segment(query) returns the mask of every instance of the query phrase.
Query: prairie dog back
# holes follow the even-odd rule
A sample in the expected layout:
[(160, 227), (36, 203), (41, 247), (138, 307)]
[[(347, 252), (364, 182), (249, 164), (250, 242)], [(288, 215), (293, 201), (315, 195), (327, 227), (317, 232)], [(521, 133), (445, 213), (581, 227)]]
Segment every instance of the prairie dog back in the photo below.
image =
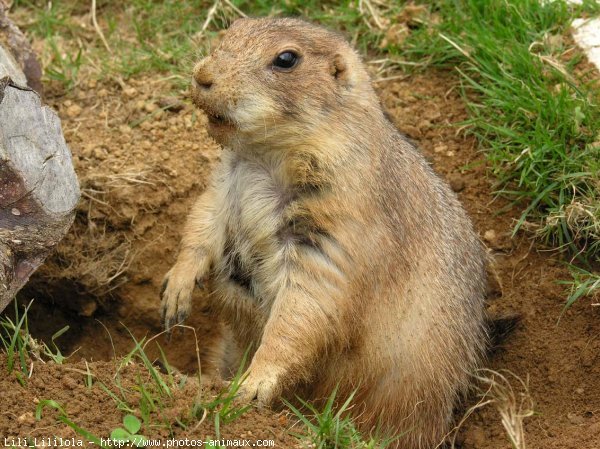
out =
[(359, 56), (343, 38), (327, 30), (296, 19), (245, 19), (234, 22), (217, 49), (195, 66), (192, 84), (194, 103), (208, 114), (208, 132), (223, 145), (222, 159), (213, 174), (211, 184), (196, 203), (184, 228), (178, 259), (166, 276), (162, 297), (162, 313), (167, 329), (190, 313), (192, 292), (197, 281), (212, 279), (211, 306), (229, 327), (238, 352), (251, 347), (251, 361), (241, 393), (242, 400), (271, 404), (281, 396), (292, 397), (300, 391), (310, 399), (326, 398), (336, 386), (343, 397), (357, 391), (354, 400), (364, 430), (380, 425), (388, 432), (409, 432), (397, 441), (397, 448), (429, 448), (441, 441), (451, 421), (453, 408), (478, 363), (486, 343), (484, 324), (485, 255), (469, 220), (452, 191), (435, 175), (419, 152), (387, 121)]

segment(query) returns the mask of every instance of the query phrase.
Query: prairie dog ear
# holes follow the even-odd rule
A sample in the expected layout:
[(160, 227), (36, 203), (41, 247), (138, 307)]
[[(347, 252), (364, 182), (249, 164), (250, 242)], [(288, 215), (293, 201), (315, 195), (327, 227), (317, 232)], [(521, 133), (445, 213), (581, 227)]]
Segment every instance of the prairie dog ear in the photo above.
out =
[(330, 73), (342, 86), (346, 87), (350, 87), (351, 82), (350, 77), (349, 68), (347, 63), (345, 59), (341, 54), (337, 53), (333, 58), (330, 67)]

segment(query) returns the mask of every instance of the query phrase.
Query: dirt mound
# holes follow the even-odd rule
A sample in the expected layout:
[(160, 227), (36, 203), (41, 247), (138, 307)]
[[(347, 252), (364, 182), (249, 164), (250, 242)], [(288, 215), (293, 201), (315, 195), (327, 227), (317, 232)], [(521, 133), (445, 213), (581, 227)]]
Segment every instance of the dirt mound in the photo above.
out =
[[(158, 293), (163, 276), (174, 259), (181, 227), (194, 198), (202, 192), (212, 165), (218, 158), (218, 147), (207, 137), (203, 126), (205, 118), (179, 97), (175, 108), (159, 94), (167, 90), (163, 81), (145, 78), (128, 81), (127, 85), (100, 85), (92, 81), (63, 97), (49, 98), (50, 104), (59, 111), (82, 186), (83, 197), (73, 230), (47, 265), (37, 275), (23, 298), (36, 297), (30, 313), (30, 327), (34, 335), (45, 340), (67, 323), (72, 329), (59, 340), (64, 351), (79, 349), (66, 366), (36, 364), (27, 388), (19, 387), (13, 378), (3, 379), (6, 409), (12, 411), (0, 420), (1, 434), (14, 434), (23, 431), (61, 434), (56, 425), (56, 413), (48, 411), (40, 424), (31, 421), (36, 399), (51, 399), (67, 404), (69, 416), (84, 427), (101, 433), (119, 425), (122, 415), (111, 398), (102, 391), (86, 388), (81, 372), (86, 366), (78, 358), (96, 361), (90, 368), (101, 377), (114, 372), (113, 353), (125, 354), (133, 343), (124, 325), (138, 338), (159, 332)], [(525, 234), (511, 240), (510, 233), (518, 211), (493, 195), (484, 160), (473, 138), (467, 137), (454, 125), (467, 117), (455, 78), (449, 74), (429, 73), (380, 84), (383, 102), (401, 130), (420, 145), (438, 173), (445, 177), (459, 195), (495, 258), (503, 292), (489, 303), (492, 313), (519, 313), (522, 322), (488, 364), (493, 370), (508, 369), (527, 383), (537, 414), (524, 421), (528, 448), (597, 448), (600, 431), (600, 316), (600, 310), (591, 308), (583, 299), (559, 319), (564, 302), (564, 288), (555, 282), (569, 276), (558, 257), (533, 244)], [(493, 403), (471, 414), (456, 439), (463, 448), (506, 448), (511, 447)], [(251, 411), (227, 430), (233, 435), (250, 430), (255, 436), (277, 434), (282, 447), (292, 447), (282, 434), (285, 427), (276, 415)], [(185, 372), (193, 372), (196, 365), (193, 336), (188, 330), (168, 343), (159, 339), (170, 361)], [(211, 357), (207, 349), (221, 330), (199, 306), (188, 324), (197, 326), (203, 361)], [(474, 395), (458, 416), (479, 400)], [(196, 305), (201, 305), (203, 292), (197, 292)]]
[[(31, 364), (31, 375), (24, 385), (19, 384), (15, 376), (5, 376), (0, 379), (0, 389), (7, 404), (11, 404), (10, 411), (0, 415), (0, 429), (6, 445), (25, 446), (24, 437), (46, 447), (76, 446), (74, 443), (60, 443), (60, 439), (82, 443), (84, 447), (98, 447), (93, 438), (106, 440), (115, 429), (124, 427), (123, 418), (128, 412), (128, 407), (136, 408), (147, 411), (146, 417), (142, 412), (143, 427), (140, 434), (149, 439), (167, 444), (167, 440), (185, 441), (185, 439), (196, 440), (201, 437), (210, 439), (275, 441), (275, 447), (296, 447), (298, 442), (286, 432), (287, 416), (266, 410), (254, 411), (238, 420), (217, 429), (211, 415), (193, 416), (195, 402), (208, 403), (214, 400), (216, 392), (208, 390), (199, 391), (197, 380), (175, 373), (167, 384), (171, 395), (160, 394), (148, 371), (139, 364), (119, 364), (115, 362), (70, 363), (66, 365), (36, 361)], [(0, 354), (0, 365), (5, 366), (7, 362), (5, 354)], [(144, 402), (144, 395), (153, 397), (154, 403)], [(142, 391), (141, 385), (156, 387), (149, 391)], [(82, 435), (69, 421), (88, 433)]]

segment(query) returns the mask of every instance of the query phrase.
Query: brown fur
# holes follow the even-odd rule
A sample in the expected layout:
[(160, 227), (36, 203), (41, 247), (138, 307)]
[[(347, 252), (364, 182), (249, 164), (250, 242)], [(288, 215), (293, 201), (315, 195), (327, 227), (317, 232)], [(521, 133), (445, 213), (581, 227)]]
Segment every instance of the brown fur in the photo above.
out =
[[(338, 385), (342, 396), (357, 390), (355, 402), (364, 429), (381, 424), (386, 431), (409, 433), (398, 441), (398, 448), (430, 448), (440, 441), (448, 429), (453, 407), (478, 362), (486, 341), (484, 324), (485, 255), (470, 222), (453, 193), (433, 172), (420, 154), (386, 119), (360, 59), (344, 39), (322, 28), (294, 19), (245, 19), (234, 22), (218, 48), (194, 68), (193, 97), (196, 104), (210, 115), (225, 117), (225, 124), (209, 124), (209, 131), (225, 148), (209, 188), (196, 203), (185, 227), (179, 257), (167, 275), (163, 297), (163, 311), (166, 327), (187, 317), (195, 281), (210, 277), (215, 281), (211, 304), (231, 329), (237, 348), (254, 347), (242, 398), (269, 404), (281, 395), (302, 391), (314, 398), (326, 397)], [(270, 64), (281, 51), (293, 49), (303, 58), (293, 70), (284, 73), (274, 70)]]

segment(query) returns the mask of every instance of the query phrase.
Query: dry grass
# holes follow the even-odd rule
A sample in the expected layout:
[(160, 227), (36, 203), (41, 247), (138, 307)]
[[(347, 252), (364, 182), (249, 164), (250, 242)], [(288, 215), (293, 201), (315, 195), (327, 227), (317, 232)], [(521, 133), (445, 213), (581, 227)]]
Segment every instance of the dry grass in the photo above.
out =
[[(457, 434), (469, 417), (476, 411), (485, 407), (491, 406), (496, 409), (500, 417), (501, 423), (511, 444), (514, 449), (526, 449), (524, 425), (525, 419), (534, 415), (534, 406), (532, 398), (529, 392), (528, 383), (510, 371), (496, 371), (488, 369), (481, 369), (474, 377), (478, 384), (479, 400), (476, 404), (469, 408), (455, 427), (449, 434), (451, 447), (455, 449)], [(442, 442), (437, 447), (442, 446)]]

